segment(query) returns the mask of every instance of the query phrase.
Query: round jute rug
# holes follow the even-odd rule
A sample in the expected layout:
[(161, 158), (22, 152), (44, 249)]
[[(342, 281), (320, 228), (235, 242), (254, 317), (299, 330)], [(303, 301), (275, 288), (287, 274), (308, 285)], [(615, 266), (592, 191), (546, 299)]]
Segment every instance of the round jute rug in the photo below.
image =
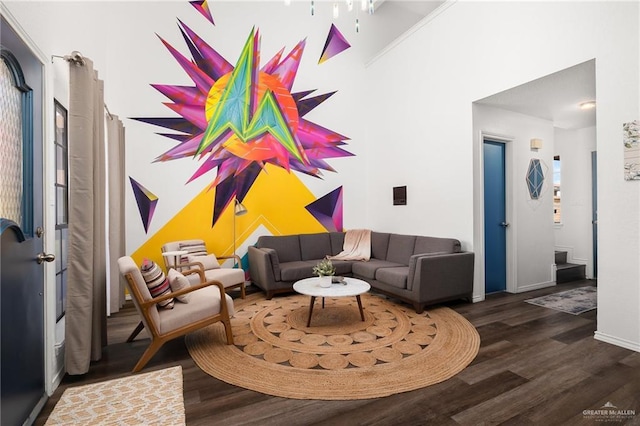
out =
[(231, 320), (235, 344), (226, 346), (223, 326), (219, 323), (189, 334), (186, 341), (190, 355), (202, 370), (219, 379), (231, 384), (275, 396), (300, 399), (345, 400), (381, 397), (425, 387), (450, 378), (465, 368), (477, 355), (480, 343), (478, 332), (465, 318), (449, 308), (441, 307), (417, 314), (409, 307), (396, 304), (380, 296), (368, 293), (361, 296), (364, 309), (365, 321), (361, 320), (355, 297), (325, 298), (325, 308), (321, 309), (321, 299), (317, 298), (310, 328), (306, 327), (310, 297), (295, 295), (265, 300), (263, 294), (254, 294), (243, 300), (235, 299), (236, 314)]

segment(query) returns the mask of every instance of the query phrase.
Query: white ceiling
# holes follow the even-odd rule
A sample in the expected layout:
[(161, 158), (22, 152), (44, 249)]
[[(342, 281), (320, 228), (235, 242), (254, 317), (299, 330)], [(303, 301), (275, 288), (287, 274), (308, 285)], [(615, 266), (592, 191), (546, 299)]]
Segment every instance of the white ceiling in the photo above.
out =
[(555, 127), (566, 129), (579, 129), (596, 125), (596, 109), (584, 110), (580, 109), (579, 104), (586, 101), (596, 100), (595, 83), (595, 59), (549, 75), (477, 101), (478, 103), (516, 112), (552, 121)]

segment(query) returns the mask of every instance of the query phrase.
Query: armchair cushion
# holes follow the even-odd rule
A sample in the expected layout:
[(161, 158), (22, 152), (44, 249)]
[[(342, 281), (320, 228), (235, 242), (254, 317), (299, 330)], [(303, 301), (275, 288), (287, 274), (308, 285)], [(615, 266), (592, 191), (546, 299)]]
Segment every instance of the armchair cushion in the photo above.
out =
[[(210, 286), (191, 292), (193, 296), (189, 304), (176, 304), (175, 308), (171, 310), (160, 310), (160, 322), (158, 327), (161, 334), (166, 334), (179, 328), (185, 326), (214, 315), (220, 312), (221, 306), (220, 290), (214, 286)], [(230, 317), (234, 314), (234, 307), (233, 300), (230, 296), (225, 294), (225, 299)]]
[[(204, 270), (205, 281), (215, 280), (221, 282), (225, 288), (242, 283), (244, 283), (244, 272), (242, 269), (228, 268), (221, 268), (217, 269)], [(186, 277), (192, 286), (199, 283), (200, 281), (198, 274), (193, 274)]]
[[(169, 284), (172, 292), (180, 291), (181, 289), (190, 287), (189, 280), (180, 272), (174, 269), (169, 269), (167, 276), (169, 280)], [(182, 303), (188, 303), (192, 293), (188, 293), (175, 298)]]
[[(144, 280), (149, 290), (151, 297), (154, 298), (171, 292), (169, 281), (160, 267), (153, 261), (145, 259), (142, 264), (140, 270)], [(174, 305), (174, 300), (171, 298), (158, 303), (161, 308), (172, 309)]]
[(188, 263), (192, 263), (197, 262), (202, 263), (204, 270), (216, 269), (221, 268), (217, 258), (214, 254), (209, 254), (204, 256), (200, 255), (188, 255)]

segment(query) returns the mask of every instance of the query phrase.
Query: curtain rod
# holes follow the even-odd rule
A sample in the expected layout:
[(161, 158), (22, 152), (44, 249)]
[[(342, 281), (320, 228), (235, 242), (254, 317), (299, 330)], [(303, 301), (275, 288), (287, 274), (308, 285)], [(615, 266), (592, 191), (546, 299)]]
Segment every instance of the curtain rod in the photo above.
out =
[(63, 55), (65, 56), (57, 55), (51, 55), (52, 61), (53, 64), (53, 58), (61, 58), (68, 62), (74, 63), (77, 66), (83, 66), (85, 65), (85, 61), (83, 55), (78, 51), (72, 51), (70, 55)]
[[(71, 55), (51, 55), (52, 64), (54, 58), (59, 58), (63, 59), (68, 62), (73, 63), (77, 66), (85, 66), (85, 61), (83, 55), (78, 51), (72, 51)], [(110, 112), (105, 102), (104, 107), (109, 118), (109, 119), (113, 120), (113, 116)]]

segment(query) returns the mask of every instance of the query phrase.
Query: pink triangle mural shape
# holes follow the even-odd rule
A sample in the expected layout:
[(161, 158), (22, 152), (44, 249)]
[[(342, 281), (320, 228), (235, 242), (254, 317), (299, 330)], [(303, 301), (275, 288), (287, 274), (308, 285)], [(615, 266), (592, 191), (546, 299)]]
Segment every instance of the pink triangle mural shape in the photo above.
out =
[(206, 0), (196, 0), (194, 1), (190, 1), (190, 4), (195, 8), (213, 24), (215, 25), (214, 21), (209, 8), (208, 5), (208, 1)]
[(351, 46), (337, 28), (334, 24), (332, 24), (327, 37), (322, 53), (318, 62), (320, 64), (324, 62), (343, 51), (347, 49)]

